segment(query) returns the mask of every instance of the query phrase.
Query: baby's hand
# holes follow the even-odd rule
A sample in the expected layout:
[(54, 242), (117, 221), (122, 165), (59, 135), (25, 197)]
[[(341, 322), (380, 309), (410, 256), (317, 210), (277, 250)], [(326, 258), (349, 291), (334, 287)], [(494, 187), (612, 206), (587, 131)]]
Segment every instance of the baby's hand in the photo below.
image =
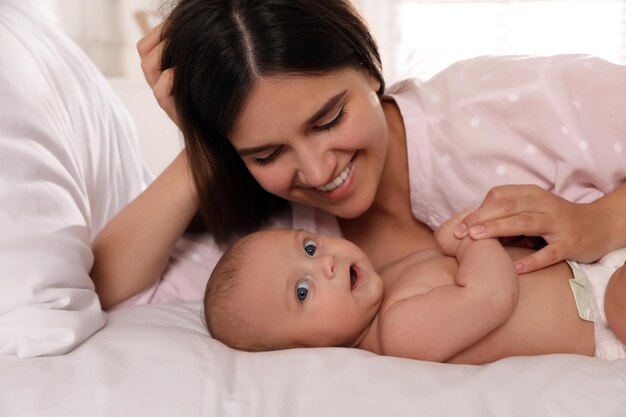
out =
[(438, 244), (444, 253), (449, 256), (456, 256), (458, 246), (462, 239), (458, 239), (455, 235), (454, 230), (462, 221), (467, 215), (473, 211), (473, 209), (466, 209), (454, 215), (435, 230), (434, 235)]

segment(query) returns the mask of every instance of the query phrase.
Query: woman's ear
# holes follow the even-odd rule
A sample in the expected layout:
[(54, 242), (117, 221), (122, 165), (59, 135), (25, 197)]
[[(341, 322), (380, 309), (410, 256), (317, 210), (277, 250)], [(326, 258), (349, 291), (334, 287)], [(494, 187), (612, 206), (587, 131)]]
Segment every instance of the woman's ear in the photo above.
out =
[(381, 86), (381, 82), (379, 80), (373, 73), (366, 69), (370, 84), (375, 92), (379, 91)]

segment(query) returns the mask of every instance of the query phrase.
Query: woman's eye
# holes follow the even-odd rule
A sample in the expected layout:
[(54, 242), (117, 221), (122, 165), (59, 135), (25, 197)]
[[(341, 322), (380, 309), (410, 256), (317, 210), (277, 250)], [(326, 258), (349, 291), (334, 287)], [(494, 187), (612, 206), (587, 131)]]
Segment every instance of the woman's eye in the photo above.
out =
[(304, 249), (306, 253), (310, 256), (313, 256), (316, 252), (317, 246), (315, 242), (311, 240), (309, 240), (305, 242)]
[(323, 125), (315, 127), (316, 130), (327, 130), (331, 129), (335, 127), (341, 123), (345, 117), (346, 113), (343, 107), (341, 109), (336, 117), (331, 121)]
[(296, 287), (296, 296), (299, 301), (302, 302), (307, 298), (309, 290), (308, 283), (306, 280), (302, 280), (304, 281), (299, 281)]
[(254, 158), (254, 163), (260, 166), (264, 166), (269, 164), (273, 162), (283, 151), (283, 147), (279, 146), (269, 155), (265, 157), (258, 158)]

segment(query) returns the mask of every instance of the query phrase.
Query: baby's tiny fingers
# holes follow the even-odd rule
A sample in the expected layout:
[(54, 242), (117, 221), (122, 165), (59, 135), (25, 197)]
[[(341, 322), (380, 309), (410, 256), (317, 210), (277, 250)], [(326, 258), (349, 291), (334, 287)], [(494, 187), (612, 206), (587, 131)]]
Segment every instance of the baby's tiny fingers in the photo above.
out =
[(455, 227), (454, 232), (454, 236), (459, 239), (464, 239), (467, 235), (467, 228), (465, 224), (466, 223), (460, 223)]
[(464, 211), (459, 212), (449, 219), (446, 223), (451, 223), (454, 228), (453, 231), (454, 236), (459, 239), (462, 239), (467, 236), (467, 229), (466, 220), (468, 216), (476, 210), (475, 208), (466, 208), (462, 210)]

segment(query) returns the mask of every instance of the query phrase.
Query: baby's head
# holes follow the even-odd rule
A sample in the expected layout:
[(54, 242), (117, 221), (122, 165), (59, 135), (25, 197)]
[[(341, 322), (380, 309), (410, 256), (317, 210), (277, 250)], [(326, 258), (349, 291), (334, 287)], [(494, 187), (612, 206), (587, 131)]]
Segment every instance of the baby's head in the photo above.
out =
[(383, 289), (382, 281), (363, 252), (348, 240), (298, 230), (276, 229), (253, 233), (236, 242), (222, 257), (213, 271), (207, 285), (204, 303), (206, 323), (212, 336), (229, 346), (240, 350), (261, 351), (299, 347), (356, 346), (375, 317), (382, 301)]

